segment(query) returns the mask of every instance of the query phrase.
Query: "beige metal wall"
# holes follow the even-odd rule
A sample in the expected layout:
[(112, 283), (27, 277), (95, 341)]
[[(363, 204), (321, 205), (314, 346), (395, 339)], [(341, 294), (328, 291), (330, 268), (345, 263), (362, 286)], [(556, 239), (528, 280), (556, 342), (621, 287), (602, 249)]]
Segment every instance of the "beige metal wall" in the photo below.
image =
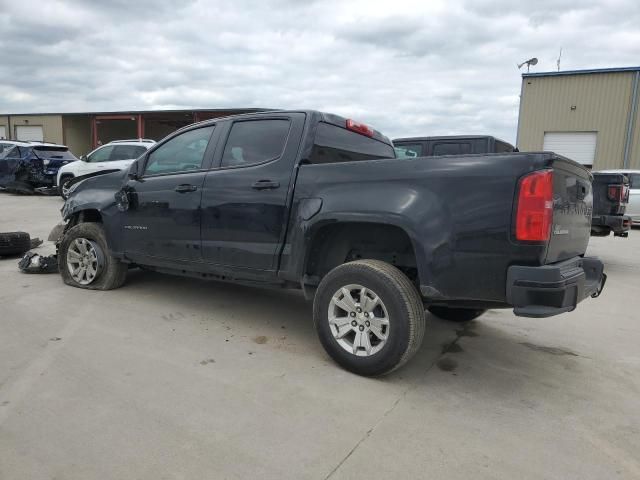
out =
[[(624, 151), (634, 72), (620, 72), (523, 78), (521, 105), (518, 129), (518, 147), (523, 151), (542, 150), (545, 132), (567, 132), (594, 131), (598, 132), (594, 170), (623, 167)], [(635, 157), (630, 161), (638, 163), (640, 151), (637, 147)], [(636, 121), (636, 137), (640, 138), (637, 133), (640, 129), (640, 125)]]
[(0, 116), (0, 127), (4, 126), (5, 134), (6, 138), (4, 139), (9, 139), (10, 135), (9, 119), (8, 116), (2, 115), (4, 116)]
[(63, 120), (64, 142), (77, 157), (89, 153), (91, 150), (91, 124), (89, 115), (64, 115)]
[(42, 126), (43, 128), (44, 141), (47, 142), (63, 144), (62, 115), (11, 115), (9, 128), (12, 139), (15, 139), (15, 126), (20, 125)]

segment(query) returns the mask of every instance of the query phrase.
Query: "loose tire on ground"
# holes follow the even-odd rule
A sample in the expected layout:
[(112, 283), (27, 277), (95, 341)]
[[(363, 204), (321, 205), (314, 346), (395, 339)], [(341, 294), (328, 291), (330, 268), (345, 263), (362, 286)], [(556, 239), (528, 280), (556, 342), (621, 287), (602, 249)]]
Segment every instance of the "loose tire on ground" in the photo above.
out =
[(438, 317), (445, 320), (457, 322), (465, 322), (473, 320), (484, 314), (487, 310), (482, 309), (456, 308), (437, 306), (428, 307), (429, 312)]
[[(125, 283), (128, 265), (111, 256), (102, 224), (88, 222), (78, 224), (67, 231), (64, 235), (60, 244), (58, 254), (59, 269), (63, 280), (66, 284), (74, 287), (97, 290), (109, 290), (117, 288)], [(96, 250), (101, 263), (93, 280), (86, 284), (79, 283), (73, 276), (68, 263), (70, 249), (77, 239), (88, 241)]]
[(0, 256), (20, 255), (30, 250), (31, 246), (30, 235), (25, 232), (9, 232), (5, 233), (0, 233)]
[[(396, 267), (378, 260), (358, 260), (341, 265), (330, 271), (320, 282), (314, 300), (314, 324), (324, 349), (342, 367), (358, 375), (369, 376), (385, 375), (402, 366), (414, 355), (422, 344), (425, 328), (425, 313), (421, 298), (412, 282)], [(366, 334), (370, 353), (358, 346), (357, 353), (350, 351), (348, 336), (354, 335), (353, 345), (362, 344), (358, 335)], [(355, 291), (349, 300), (344, 292), (343, 287), (350, 292), (349, 288), (364, 287), (366, 297), (363, 301), (362, 292)], [(339, 305), (347, 307), (353, 302), (355, 317), (349, 317), (350, 313)], [(381, 319), (386, 314), (387, 320), (385, 332), (379, 327)], [(365, 328), (366, 320), (377, 321), (376, 330), (370, 324)], [(384, 342), (373, 332), (386, 333)], [(350, 324), (351, 331), (343, 335)], [(347, 324), (345, 318), (353, 318)], [(360, 322), (354, 328), (353, 321)], [(369, 311), (369, 317), (362, 316)], [(357, 309), (364, 310), (357, 313)]]

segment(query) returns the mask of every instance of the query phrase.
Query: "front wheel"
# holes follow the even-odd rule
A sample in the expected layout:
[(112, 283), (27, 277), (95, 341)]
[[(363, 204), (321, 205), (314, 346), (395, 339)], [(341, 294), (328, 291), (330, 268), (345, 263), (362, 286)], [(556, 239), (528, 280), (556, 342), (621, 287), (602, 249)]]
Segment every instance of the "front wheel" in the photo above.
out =
[(65, 175), (61, 176), (60, 181), (58, 186), (58, 190), (61, 197), (65, 200), (68, 198), (69, 194), (69, 189), (68, 185), (70, 181), (74, 179), (73, 175)]
[(430, 313), (442, 319), (457, 322), (465, 322), (473, 320), (477, 318), (487, 311), (483, 309), (455, 308), (439, 306), (430, 306), (428, 309)]
[(128, 268), (127, 264), (120, 262), (116, 257), (111, 257), (103, 227), (100, 223), (87, 222), (78, 224), (67, 231), (64, 235), (60, 244), (58, 255), (59, 270), (64, 282), (69, 285), (80, 288), (99, 290), (108, 290), (120, 287), (125, 281)]
[(365, 376), (378, 376), (387, 374), (403, 365), (417, 352), (423, 340), (425, 328), (425, 317), (423, 304), (415, 287), (407, 277), (394, 266), (378, 260), (358, 260), (338, 266), (328, 273), (320, 283), (314, 299), (314, 322), (321, 342), (327, 353), (342, 367), (354, 373)]

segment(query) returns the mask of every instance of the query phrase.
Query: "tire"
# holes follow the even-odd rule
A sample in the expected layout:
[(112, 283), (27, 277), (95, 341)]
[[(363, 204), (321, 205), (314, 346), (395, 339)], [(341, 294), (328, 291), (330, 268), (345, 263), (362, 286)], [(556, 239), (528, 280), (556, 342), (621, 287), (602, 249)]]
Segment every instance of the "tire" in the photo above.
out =
[[(425, 328), (425, 314), (422, 300), (412, 282), (396, 267), (378, 260), (359, 260), (340, 265), (329, 272), (320, 282), (314, 300), (314, 322), (321, 344), (334, 361), (347, 370), (362, 376), (381, 376), (389, 373), (405, 364), (417, 351), (422, 344)], [(351, 296), (350, 304), (342, 287), (346, 287)], [(359, 287), (367, 288), (366, 299), (362, 298), (362, 291)], [(354, 306), (350, 311), (337, 305)], [(373, 297), (379, 297), (378, 305), (374, 303)], [(365, 348), (360, 348), (364, 341)], [(386, 317), (386, 325), (382, 320)]]
[(58, 187), (58, 192), (61, 197), (65, 200), (68, 198), (68, 195), (64, 195), (63, 188), (66, 182), (73, 180), (74, 176), (69, 174), (67, 174), (61, 176), (60, 181)]
[(25, 232), (8, 232), (6, 233), (0, 233), (0, 256), (20, 255), (30, 250), (31, 248), (31, 244), (30, 235)]
[(483, 309), (457, 308), (438, 306), (430, 306), (428, 308), (429, 312), (441, 319), (457, 322), (467, 322), (475, 319), (484, 314), (487, 311)]
[[(123, 285), (126, 279), (128, 265), (111, 256), (103, 226), (98, 223), (87, 222), (78, 224), (67, 231), (63, 237), (59, 247), (58, 254), (59, 268), (63, 281), (68, 285), (80, 288), (96, 290), (109, 290), (117, 288)], [(80, 276), (72, 274), (68, 263), (71, 258), (74, 263), (78, 261), (78, 252), (83, 254), (83, 247), (88, 256), (83, 259), (85, 266), (85, 274)], [(93, 250), (95, 256), (90, 255)], [(81, 265), (77, 264), (81, 271)], [(69, 253), (70, 249), (73, 253)]]

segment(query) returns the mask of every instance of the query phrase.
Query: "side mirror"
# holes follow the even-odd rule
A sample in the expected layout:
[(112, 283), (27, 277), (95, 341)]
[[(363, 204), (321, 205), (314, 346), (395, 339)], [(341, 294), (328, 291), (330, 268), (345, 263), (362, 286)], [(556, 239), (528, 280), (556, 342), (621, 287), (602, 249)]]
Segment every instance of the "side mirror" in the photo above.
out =
[(139, 161), (134, 161), (131, 165), (128, 172), (128, 175), (127, 175), (130, 180), (137, 180), (139, 179), (138, 170)]

